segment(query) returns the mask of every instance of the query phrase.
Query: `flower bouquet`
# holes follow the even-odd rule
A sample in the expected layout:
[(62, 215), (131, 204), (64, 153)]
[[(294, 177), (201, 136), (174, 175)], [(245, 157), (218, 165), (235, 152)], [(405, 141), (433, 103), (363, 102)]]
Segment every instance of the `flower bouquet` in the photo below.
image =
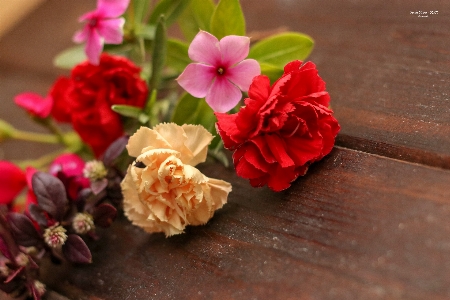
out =
[[(252, 187), (266, 186), (276, 192), (287, 189), (300, 176), (305, 175), (310, 165), (330, 153), (340, 127), (329, 107), (330, 97), (313, 62), (303, 62), (313, 49), (311, 37), (295, 32), (281, 32), (253, 37), (245, 31), (245, 19), (238, 0), (159, 0), (98, 0), (96, 9), (81, 16), (82, 28), (74, 34), (73, 41), (79, 44), (55, 57), (55, 65), (70, 70), (70, 75), (58, 77), (45, 97), (30, 91), (17, 95), (14, 100), (38, 124), (48, 129), (49, 134), (39, 134), (20, 130), (0, 119), (0, 140), (19, 139), (36, 142), (61, 144), (61, 150), (33, 161), (0, 161), (0, 289), (14, 297), (31, 297), (38, 300), (45, 294), (45, 285), (39, 277), (42, 259), (49, 259), (53, 262), (67, 261), (76, 264), (92, 263), (92, 256), (85, 239), (99, 239), (96, 228), (110, 226), (118, 214), (123, 214), (135, 225), (150, 233), (163, 232), (167, 237), (183, 233), (186, 227), (205, 224), (213, 217), (215, 211), (225, 205), (232, 188), (228, 182), (206, 176), (196, 166), (206, 161), (228, 165), (230, 158), (237, 175), (248, 180)], [(168, 35), (168, 27), (180, 28), (173, 38)], [(63, 123), (70, 124), (71, 131), (61, 129)]]

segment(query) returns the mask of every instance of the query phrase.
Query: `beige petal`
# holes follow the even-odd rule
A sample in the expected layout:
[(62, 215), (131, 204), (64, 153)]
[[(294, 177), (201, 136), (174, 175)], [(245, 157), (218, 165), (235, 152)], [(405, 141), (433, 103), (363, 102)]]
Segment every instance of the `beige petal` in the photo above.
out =
[(185, 124), (181, 126), (186, 134), (187, 139), (185, 143), (186, 147), (192, 152), (193, 156), (190, 161), (182, 161), (185, 163), (194, 166), (200, 163), (205, 161), (207, 156), (208, 147), (214, 137), (202, 126), (198, 125), (191, 125)]
[(210, 193), (211, 197), (213, 200), (215, 205), (215, 209), (218, 209), (222, 207), (227, 201), (228, 194), (232, 191), (232, 187), (231, 184), (225, 181), (217, 179), (211, 178), (209, 178), (208, 183), (207, 183), (210, 188)]
[(144, 148), (150, 147), (153, 149), (165, 148), (166, 149), (171, 149), (170, 144), (160, 135), (155, 131), (147, 127), (142, 126), (131, 136), (128, 142), (127, 147), (128, 152), (130, 156), (135, 157), (139, 156)]

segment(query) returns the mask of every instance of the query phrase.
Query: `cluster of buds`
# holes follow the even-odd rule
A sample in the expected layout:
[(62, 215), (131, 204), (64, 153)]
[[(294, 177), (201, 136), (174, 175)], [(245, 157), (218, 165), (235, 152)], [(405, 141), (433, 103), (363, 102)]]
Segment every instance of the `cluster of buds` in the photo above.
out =
[(47, 245), (53, 248), (56, 248), (62, 246), (66, 242), (67, 238), (66, 229), (58, 224), (54, 225), (45, 229), (43, 236), (45, 241)]
[(102, 161), (97, 160), (93, 160), (86, 163), (84, 169), (83, 168), (83, 173), (84, 177), (88, 178), (91, 182), (96, 181), (98, 181), (106, 177), (107, 173), (105, 166)]

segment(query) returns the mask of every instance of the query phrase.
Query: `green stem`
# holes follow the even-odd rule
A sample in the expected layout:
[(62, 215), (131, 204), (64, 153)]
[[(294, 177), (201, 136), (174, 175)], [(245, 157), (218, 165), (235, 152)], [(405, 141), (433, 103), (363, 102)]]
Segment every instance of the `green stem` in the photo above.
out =
[(11, 137), (14, 139), (27, 141), (36, 142), (48, 143), (53, 144), (57, 144), (60, 142), (60, 138), (53, 135), (30, 132), (25, 131), (15, 130), (12, 135)]
[(56, 137), (59, 141), (61, 143), (67, 146), (69, 146), (69, 145), (65, 138), (63, 133), (60, 129), (60, 128), (56, 126), (54, 122), (50, 120), (46, 125), (50, 131), (56, 135)]
[(47, 154), (40, 157), (36, 159), (28, 160), (24, 160), (16, 163), (20, 168), (25, 169), (26, 167), (31, 166), (37, 169), (41, 169), (48, 165), (58, 156), (68, 151), (65, 149), (61, 149), (63, 150), (58, 150)]

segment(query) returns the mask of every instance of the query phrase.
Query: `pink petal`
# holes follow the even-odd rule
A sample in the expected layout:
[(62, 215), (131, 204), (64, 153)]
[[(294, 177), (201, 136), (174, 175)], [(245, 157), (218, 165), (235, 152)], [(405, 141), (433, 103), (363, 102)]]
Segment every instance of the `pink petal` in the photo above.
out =
[(122, 15), (126, 10), (129, 4), (130, 0), (98, 0), (97, 5), (97, 10), (103, 17), (110, 18), (116, 18)]
[(238, 87), (233, 84), (224, 77), (222, 76), (218, 76), (211, 86), (209, 91), (205, 99), (209, 106), (216, 112), (227, 112), (236, 106), (239, 102), (241, 100), (242, 94)]
[(195, 62), (204, 63), (217, 67), (218, 67), (221, 62), (221, 54), (219, 46), (219, 42), (217, 38), (209, 33), (204, 31), (200, 31), (194, 38), (189, 47), (188, 52), (189, 57)]
[(14, 199), (22, 190), (26, 186), (26, 182), (25, 173), (18, 167), (12, 163), (7, 161), (0, 161), (0, 204), (7, 204), (11, 203)]
[(178, 83), (191, 95), (198, 98), (202, 98), (206, 96), (214, 78), (216, 75), (215, 68), (204, 64), (190, 63), (183, 72), (177, 79)]
[(240, 36), (230, 35), (231, 36), (226, 36), (220, 40), (219, 44), (220, 46), (220, 50), (222, 57), (222, 62), (225, 67), (230, 67), (242, 61), (247, 57), (249, 52), (250, 38), (244, 36)]
[(87, 25), (83, 27), (83, 29), (76, 32), (75, 33), (72, 39), (75, 43), (81, 43), (85, 42), (88, 38), (90, 29), (89, 30), (89, 25), (88, 27)]
[(101, 15), (100, 17), (97, 11), (98, 10), (94, 10), (84, 14), (80, 17), (79, 17), (78, 21), (80, 22), (89, 21), (93, 19), (97, 19), (102, 17)]
[(238, 86), (242, 91), (247, 92), (252, 81), (254, 77), (260, 75), (261, 71), (259, 63), (253, 59), (248, 59), (241, 62), (234, 67), (228, 69), (226, 75), (227, 79)]
[(87, 41), (85, 50), (86, 56), (87, 56), (90, 63), (94, 65), (98, 65), (99, 63), (99, 57), (102, 51), (103, 47), (103, 40), (97, 32), (96, 30), (90, 30)]
[(38, 170), (33, 167), (29, 167), (31, 166), (27, 167), (26, 168), (25, 172), (27, 185), (30, 190), (32, 189), (32, 178), (33, 176)]
[(117, 18), (119, 19), (100, 20), (98, 21), (97, 28), (99, 35), (103, 37), (105, 42), (105, 43), (114, 44), (118, 44), (122, 43), (123, 39), (123, 26), (125, 22), (125, 18)]
[(57, 176), (58, 172), (62, 172), (65, 176), (69, 177), (76, 176), (82, 176), (85, 164), (84, 160), (79, 156), (75, 154), (71, 153), (65, 153), (54, 159), (49, 168), (49, 171), (52, 175)]
[(31, 114), (40, 118), (46, 118), (50, 113), (52, 108), (53, 102), (51, 97), (47, 97), (45, 98), (35, 93), (28, 92), (17, 95), (14, 99), (16, 104), (26, 110)]

